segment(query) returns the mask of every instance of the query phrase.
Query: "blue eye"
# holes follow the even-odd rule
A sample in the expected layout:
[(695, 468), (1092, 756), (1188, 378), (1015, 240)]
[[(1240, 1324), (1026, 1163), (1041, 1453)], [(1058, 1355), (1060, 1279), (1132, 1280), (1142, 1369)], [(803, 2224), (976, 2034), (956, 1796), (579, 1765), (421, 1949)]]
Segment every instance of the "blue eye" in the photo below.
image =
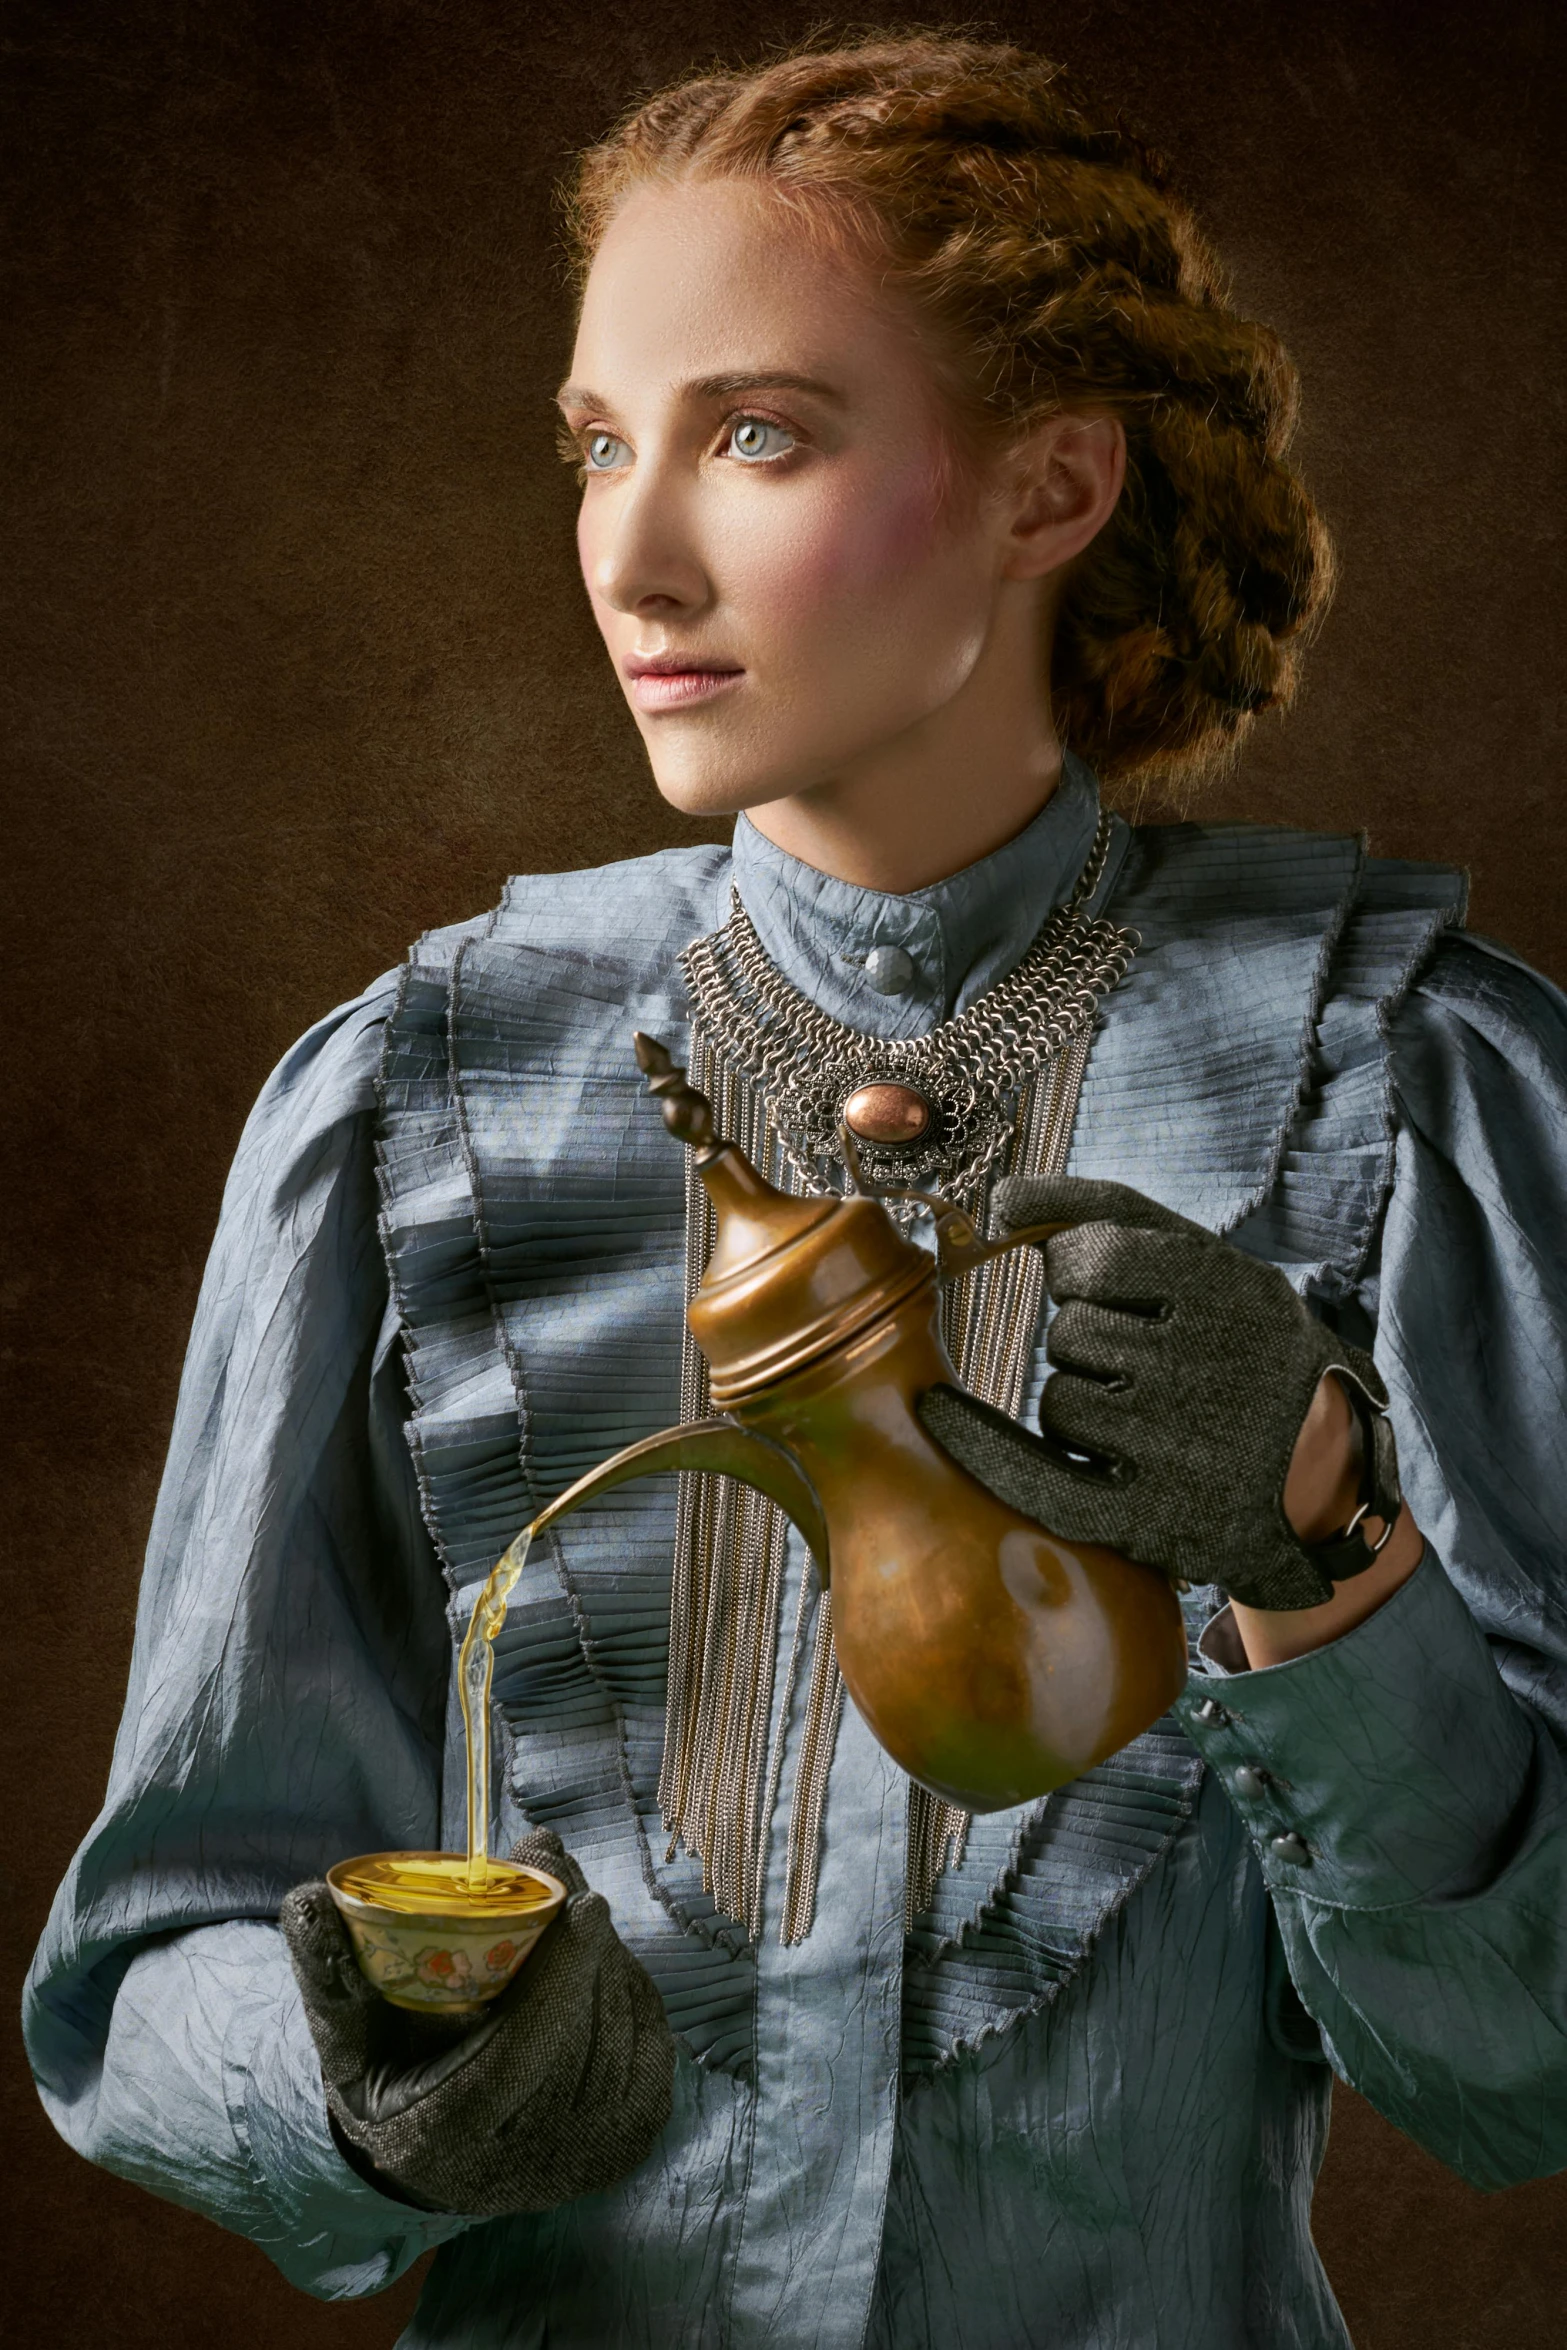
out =
[(596, 431), (589, 435), (584, 446), (584, 462), (590, 471), (604, 471), (616, 469), (624, 463), (627, 455), (626, 445), (617, 437), (605, 431)]
[(795, 446), (794, 437), (783, 427), (755, 416), (738, 419), (731, 429), (728, 441), (728, 452), (743, 460), (754, 462), (771, 460), (786, 453)]

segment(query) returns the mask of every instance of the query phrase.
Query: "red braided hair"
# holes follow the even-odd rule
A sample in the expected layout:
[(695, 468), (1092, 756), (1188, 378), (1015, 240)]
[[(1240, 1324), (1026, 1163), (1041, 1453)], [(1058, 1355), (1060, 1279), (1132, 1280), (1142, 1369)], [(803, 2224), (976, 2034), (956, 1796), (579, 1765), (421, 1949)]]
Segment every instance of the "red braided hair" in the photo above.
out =
[(795, 52), (753, 71), (691, 80), (652, 98), (581, 159), (566, 201), (576, 258), (583, 273), (620, 200), (638, 183), (735, 177), (762, 181), (835, 235), (866, 245), (928, 326), (960, 424), (1009, 437), (1054, 413), (1076, 409), (1118, 414), (1128, 435), (1128, 476), (1118, 510), (1068, 584), (1052, 650), (1052, 698), (1061, 735), (1108, 781), (1199, 775), (1222, 764), (1256, 714), (1292, 699), (1301, 647), (1331, 592), (1329, 536), (1286, 456), (1297, 408), (1297, 374), (1277, 335), (1229, 309), (1216, 261), (1149, 153), (1124, 132), (1092, 126), (1068, 96), (1060, 69), (1021, 47), (919, 35)]

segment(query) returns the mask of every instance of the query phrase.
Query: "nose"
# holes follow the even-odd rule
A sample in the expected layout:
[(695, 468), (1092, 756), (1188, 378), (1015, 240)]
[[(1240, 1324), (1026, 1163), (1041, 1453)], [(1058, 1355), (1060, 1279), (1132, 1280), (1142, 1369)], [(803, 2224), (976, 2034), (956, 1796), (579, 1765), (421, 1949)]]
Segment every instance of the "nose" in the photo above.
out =
[(689, 613), (700, 610), (710, 597), (710, 585), (697, 542), (695, 518), (689, 510), (687, 489), (671, 466), (643, 456), (627, 480), (584, 502), (578, 529), (584, 576), (594, 600), (627, 615)]

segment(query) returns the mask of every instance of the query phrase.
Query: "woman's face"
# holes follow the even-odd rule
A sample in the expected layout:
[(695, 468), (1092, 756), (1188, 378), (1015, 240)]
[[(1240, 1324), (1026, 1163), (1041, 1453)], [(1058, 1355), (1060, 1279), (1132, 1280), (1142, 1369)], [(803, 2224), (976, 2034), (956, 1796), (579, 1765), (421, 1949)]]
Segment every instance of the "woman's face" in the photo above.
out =
[(975, 671), (991, 631), (1008, 548), (1002, 506), (954, 471), (934, 376), (909, 320), (876, 299), (868, 273), (824, 249), (764, 193), (737, 182), (639, 188), (616, 215), (591, 267), (563, 410), (586, 474), (577, 539), (592, 606), (666, 799), (688, 812), (737, 811), (843, 780), (945, 708)]

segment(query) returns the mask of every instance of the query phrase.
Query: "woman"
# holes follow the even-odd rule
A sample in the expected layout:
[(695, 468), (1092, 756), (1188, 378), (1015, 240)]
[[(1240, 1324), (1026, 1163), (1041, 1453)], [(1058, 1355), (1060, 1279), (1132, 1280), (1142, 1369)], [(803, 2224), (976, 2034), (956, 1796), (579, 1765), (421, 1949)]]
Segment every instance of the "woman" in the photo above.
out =
[[(421, 941), (406, 967), (304, 1038), (270, 1083), (242, 1142), (192, 1342), (108, 1804), (63, 1889), (28, 1992), (31, 2049), (50, 2113), (84, 2153), (254, 2236), (310, 2291), (365, 2293), (441, 2244), (408, 2343), (1343, 2343), (1307, 2226), (1333, 2065), (1411, 2135), (1484, 2185), (1566, 2163), (1559, 1117), (1567, 1017), (1553, 990), (1461, 931), (1458, 881), (1327, 837), (1104, 819), (1095, 781), (1204, 770), (1281, 702), (1328, 583), (1326, 541), (1286, 460), (1294, 377), (1274, 338), (1231, 314), (1192, 226), (1130, 142), (1084, 125), (1040, 60), (986, 44), (914, 40), (801, 56), (657, 98), (583, 164), (574, 214), (584, 293), (562, 418), (583, 482), (580, 552), (592, 604), (666, 798), (738, 816), (734, 846), (515, 882), (495, 915)], [(1049, 1802), (967, 1823), (906, 1782), (844, 1705), (812, 1570), (772, 1521), (632, 1485), (537, 1549), (500, 1641), (496, 1687), (510, 1732), (502, 1832), (570, 1877), (568, 1911), (485, 2027), (436, 2043), (359, 1982), (318, 1879), (343, 1854), (458, 1841), (450, 1650), (481, 1574), (544, 1494), (702, 1399), (680, 1322), (705, 1235), (625, 1047), (633, 1026), (674, 1038), (783, 1178), (822, 1179), (845, 1082), (881, 1074), (925, 1105), (914, 1144), (868, 1129), (865, 1147), (945, 1184), (1001, 1219), (1053, 1214), (1049, 1365), (1023, 1282), (952, 1335), (981, 1403), (934, 1397), (929, 1424), (971, 1470), (1059, 1529), (1116, 1542), (1182, 1585), (1195, 1669), (1175, 1714)]]

